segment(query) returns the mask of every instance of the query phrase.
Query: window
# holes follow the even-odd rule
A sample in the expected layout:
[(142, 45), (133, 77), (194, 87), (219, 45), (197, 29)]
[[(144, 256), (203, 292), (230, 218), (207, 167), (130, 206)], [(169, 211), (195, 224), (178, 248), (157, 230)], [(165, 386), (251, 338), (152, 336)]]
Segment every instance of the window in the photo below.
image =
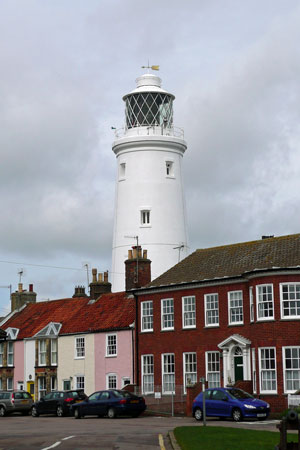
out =
[(75, 340), (75, 358), (79, 359), (80, 358), (84, 358), (85, 356), (85, 338), (83, 337), (76, 337)]
[(13, 377), (7, 377), (7, 390), (13, 390)]
[(125, 386), (130, 384), (130, 378), (128, 377), (122, 377), (122, 388)]
[(39, 377), (38, 380), (38, 398), (40, 399), (45, 396), (46, 392), (46, 378), (44, 377)]
[(57, 340), (55, 339), (51, 339), (51, 365), (57, 365)]
[(174, 177), (174, 172), (173, 168), (174, 164), (172, 161), (166, 161), (166, 176), (169, 177)]
[(55, 376), (51, 376), (51, 391), (56, 391), (57, 389), (57, 377)]
[(182, 310), (183, 324), (183, 328), (195, 328), (196, 326), (196, 303), (194, 295), (189, 297), (183, 297), (182, 300)]
[(233, 292), (228, 292), (228, 306), (229, 320), (229, 324), (243, 324), (243, 295), (242, 291), (231, 291)]
[(164, 394), (168, 394), (175, 393), (175, 358), (174, 354), (163, 354), (162, 357), (162, 390)]
[(111, 335), (106, 335), (106, 356), (109, 357), (113, 356), (117, 356), (117, 338), (116, 334), (109, 334)]
[(164, 330), (173, 330), (174, 328), (174, 303), (173, 299), (162, 299), (161, 302), (161, 328)]
[(253, 387), (253, 393), (256, 394), (257, 392), (256, 372), (256, 364), (255, 349), (252, 349), (252, 369)]
[(281, 284), (280, 287), (281, 312), (281, 318), (300, 318), (300, 283), (288, 283), (286, 284)]
[(14, 364), (14, 343), (12, 341), (8, 341), (7, 344), (7, 365), (9, 366), (13, 366)]
[(84, 391), (85, 385), (85, 377), (82, 375), (78, 375), (80, 376), (76, 376), (76, 389), (83, 389)]
[(183, 356), (184, 377), (184, 390), (186, 393), (186, 386), (192, 385), (196, 383), (197, 381), (197, 362), (196, 353), (184, 353)]
[(0, 366), (3, 366), (4, 352), (4, 343), (2, 343), (4, 342), (0, 343)]
[(119, 166), (119, 180), (123, 180), (125, 179), (126, 171), (126, 164), (125, 162), (121, 162)]
[(38, 365), (41, 366), (45, 366), (46, 364), (46, 340), (44, 339), (42, 339), (38, 341)]
[(203, 297), (205, 297), (205, 325), (208, 326), (214, 326), (219, 325), (219, 309), (218, 294), (207, 294)]
[(65, 380), (63, 380), (63, 390), (70, 390), (71, 388), (71, 383), (69, 379)]
[(117, 387), (117, 378), (116, 374), (112, 374), (112, 373), (107, 375), (107, 389), (116, 389)]
[(144, 226), (150, 225), (150, 210), (141, 210), (141, 225)]
[(300, 347), (287, 347), (283, 349), (283, 356), (284, 378), (284, 392), (288, 393), (292, 393), (299, 389), (300, 389)]
[(208, 382), (208, 386), (209, 388), (218, 387), (220, 386), (220, 357), (219, 352), (206, 352), (206, 378)]
[(142, 316), (141, 325), (141, 330), (144, 331), (153, 331), (153, 302), (151, 301), (141, 302), (141, 312)]
[(276, 393), (277, 391), (276, 363), (276, 352), (275, 348), (259, 348), (260, 362), (260, 393)]
[(254, 306), (253, 291), (253, 287), (250, 287), (249, 290), (249, 295), (250, 311), (250, 322), (254, 322)]
[(143, 355), (142, 358), (142, 385), (143, 393), (145, 394), (149, 394), (154, 392), (154, 359), (153, 355)]
[(274, 319), (273, 296), (273, 285), (269, 284), (270, 285), (258, 285), (257, 288), (257, 293), (256, 297), (257, 301), (257, 320), (267, 320)]

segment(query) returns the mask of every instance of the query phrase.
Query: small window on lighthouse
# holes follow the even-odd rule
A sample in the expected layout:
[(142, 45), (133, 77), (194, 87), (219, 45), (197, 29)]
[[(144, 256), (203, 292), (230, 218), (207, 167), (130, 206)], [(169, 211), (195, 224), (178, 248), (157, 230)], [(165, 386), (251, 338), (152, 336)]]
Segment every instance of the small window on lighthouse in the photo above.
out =
[(142, 210), (141, 213), (141, 225), (150, 225), (150, 210)]
[(127, 163), (123, 162), (121, 164), (120, 162), (119, 169), (119, 180), (123, 180), (125, 179), (126, 169), (126, 164)]
[(166, 176), (169, 177), (174, 177), (173, 162), (171, 161), (166, 161)]

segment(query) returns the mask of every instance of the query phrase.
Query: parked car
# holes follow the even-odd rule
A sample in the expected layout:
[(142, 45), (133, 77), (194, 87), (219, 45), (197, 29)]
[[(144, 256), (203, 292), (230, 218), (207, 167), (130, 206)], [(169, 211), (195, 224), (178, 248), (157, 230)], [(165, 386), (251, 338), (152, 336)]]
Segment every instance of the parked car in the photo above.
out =
[(80, 403), (72, 405), (72, 409), (77, 420), (86, 415), (96, 415), (100, 417), (107, 415), (110, 418), (114, 418), (119, 415), (130, 415), (134, 417), (138, 417), (146, 409), (145, 400), (144, 398), (135, 395), (127, 391), (112, 389), (111, 390), (99, 391), (94, 393), (84, 401)]
[[(260, 420), (263, 420), (267, 418), (270, 412), (270, 405), (266, 402), (259, 399), (255, 398), (250, 394), (240, 389), (232, 387), (233, 388), (210, 388), (205, 391), (205, 401), (206, 415), (210, 417), (229, 417), (236, 421), (240, 421), (244, 418), (256, 418)], [(201, 393), (193, 400), (193, 415), (196, 420), (202, 420), (203, 416), (203, 393)]]
[(70, 408), (74, 403), (79, 402), (86, 399), (87, 397), (83, 390), (69, 390), (67, 391), (55, 391), (47, 394), (42, 398), (38, 401), (33, 404), (31, 412), (33, 417), (37, 417), (43, 414), (56, 414), (59, 418), (70, 413)]
[(18, 390), (11, 391), (0, 391), (0, 418), (8, 414), (15, 412), (20, 412), (24, 415), (28, 415), (31, 409), (33, 402), (33, 400), (29, 392)]

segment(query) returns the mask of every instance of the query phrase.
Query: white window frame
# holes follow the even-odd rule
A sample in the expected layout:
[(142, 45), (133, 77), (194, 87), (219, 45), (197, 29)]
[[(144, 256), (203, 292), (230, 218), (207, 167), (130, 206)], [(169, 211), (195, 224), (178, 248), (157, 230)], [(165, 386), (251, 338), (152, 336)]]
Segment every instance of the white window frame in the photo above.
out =
[[(51, 365), (53, 366), (57, 366), (58, 362), (58, 343), (57, 339), (51, 339)], [(55, 349), (54, 346), (54, 342), (55, 344)], [(54, 357), (55, 355), (55, 359)]]
[[(294, 282), (287, 282), (285, 283), (280, 283), (280, 297), (281, 315), (281, 319), (289, 320), (290, 319), (299, 319), (300, 317), (300, 313), (298, 314), (285, 315), (284, 312), (284, 302), (289, 302), (289, 304), (292, 302), (299, 302), (300, 304), (300, 283)], [(291, 286), (295, 287), (295, 292), (296, 294), (296, 289), (298, 286), (299, 290), (299, 294), (298, 299), (292, 299), (284, 300), (283, 297), (284, 295), (283, 290), (283, 286), (288, 286), (288, 288)], [(290, 310), (290, 305), (289, 308)]]
[(85, 336), (76, 336), (75, 339), (75, 354), (74, 359), (84, 359), (85, 357)]
[(10, 391), (14, 389), (14, 384), (13, 377), (9, 376), (8, 378), (7, 376), (7, 390)]
[[(163, 394), (175, 394), (175, 355), (176, 354), (172, 353), (161, 354), (162, 362), (162, 390)], [(169, 368), (174, 368), (174, 370), (172, 371), (165, 370)], [(168, 381), (165, 381), (165, 377), (169, 377)], [(170, 386), (174, 388), (172, 389), (168, 389), (166, 388)], [(173, 361), (170, 360), (172, 359)]]
[(252, 385), (253, 393), (256, 394), (257, 394), (257, 378), (256, 365), (256, 361), (255, 348), (253, 348), (251, 349), (252, 367)]
[[(106, 389), (117, 389), (117, 374), (115, 373), (110, 373), (106, 374)], [(112, 380), (114, 380), (115, 381), (113, 385), (111, 381)]]
[[(14, 366), (14, 342), (12, 341), (7, 341), (7, 366), (12, 367)], [(9, 360), (12, 359), (12, 361)]]
[[(38, 365), (41, 366), (46, 366), (47, 345), (46, 340), (47, 339), (39, 339), (38, 342)], [(42, 344), (44, 345), (44, 349), (42, 349)]]
[[(218, 293), (212, 293), (208, 294), (205, 294), (204, 296), (205, 322), (205, 326), (208, 327), (214, 327), (219, 326), (219, 297)], [(210, 323), (208, 323), (208, 313), (211, 311), (217, 311), (217, 315), (216, 313), (215, 316), (217, 319), (217, 321)], [(217, 302), (217, 310), (216, 308), (212, 308), (208, 309), (207, 305), (208, 301), (212, 301)]]
[(142, 390), (143, 394), (150, 394), (154, 393), (154, 355), (152, 354), (141, 355), (142, 378)]
[(254, 303), (253, 286), (249, 287), (249, 298), (250, 316), (250, 323), (253, 323), (255, 318), (254, 315)]
[[(196, 297), (194, 296), (184, 296), (186, 297), (182, 297), (182, 326), (185, 330), (186, 329), (196, 328)], [(188, 324), (186, 323), (191, 322)]]
[[(174, 330), (174, 299), (172, 298), (164, 298), (166, 299), (161, 299), (161, 330)], [(168, 325), (169, 322), (173, 324), (172, 326), (165, 326), (164, 327), (165, 323)], [(170, 319), (167, 317), (170, 316)]]
[[(228, 294), (228, 321), (229, 325), (242, 325), (244, 322), (243, 301), (243, 291), (241, 290), (238, 290), (234, 291), (229, 291)], [(232, 320), (234, 314), (236, 310), (239, 310), (238, 315), (242, 317), (242, 320)], [(241, 302), (241, 306), (240, 304), (236, 305), (235, 302)], [(238, 296), (238, 295), (242, 297), (239, 298), (234, 298)], [(233, 301), (233, 306), (232, 304)]]
[[(260, 393), (263, 394), (272, 394), (277, 393), (277, 370), (276, 351), (276, 347), (262, 347), (258, 349), (259, 351), (259, 379)], [(261, 366), (263, 366), (262, 361), (262, 352), (267, 350), (269, 351), (272, 350), (274, 351), (274, 356), (275, 368), (266, 368)], [(262, 374), (265, 373), (269, 373), (274, 371), (275, 375), (275, 379), (274, 377), (275, 385), (275, 389), (263, 389), (262, 384), (263, 386)]]
[(153, 302), (154, 301), (150, 300), (149, 301), (145, 301), (141, 302), (141, 331), (144, 332), (152, 332), (153, 330)]
[[(196, 352), (187, 352), (183, 353), (183, 369), (184, 389), (184, 393), (186, 393), (186, 387), (187, 385), (191, 385), (197, 383), (197, 356)], [(189, 379), (189, 384), (188, 382)]]
[(38, 377), (38, 397), (39, 401), (45, 394), (46, 396), (46, 377), (44, 376), (40, 377)]
[[(300, 346), (285, 346), (287, 347), (282, 347), (282, 353), (283, 369), (284, 389), (284, 393), (293, 393), (297, 390), (300, 389)], [(291, 350), (296, 349), (298, 352), (298, 367), (294, 367), (291, 369), (287, 369), (286, 366), (286, 350)], [(293, 381), (298, 381), (298, 387), (297, 387), (293, 389), (287, 389), (287, 371), (292, 372), (298, 372), (298, 379), (294, 378)]]
[(80, 389), (84, 390), (85, 388), (85, 376), (82, 374), (78, 374), (80, 375), (76, 375), (76, 389)]
[(146, 228), (147, 227), (151, 227), (151, 208), (143, 208), (141, 209), (140, 210), (140, 227)]
[[(270, 284), (261, 284), (256, 286), (256, 313), (257, 321), (263, 321), (274, 320), (274, 293), (273, 284), (269, 283)], [(259, 306), (267, 303), (272, 303), (272, 309), (273, 313), (272, 316), (261, 316), (260, 314), (260, 310)], [(268, 288), (271, 287), (272, 301), (266, 300), (268, 301), (262, 300), (261, 300), (263, 296), (270, 294), (265, 292), (260, 292), (259, 293), (260, 289)], [(265, 310), (270, 310), (269, 308)]]
[[(115, 333), (110, 333), (106, 335), (106, 357), (116, 357), (117, 355), (117, 334)], [(114, 339), (114, 341), (112, 344), (111, 340)]]
[(4, 357), (4, 342), (0, 342), (0, 367), (4, 366), (3, 365)]
[(166, 160), (165, 163), (165, 170), (166, 178), (175, 178), (174, 173), (174, 161), (172, 160)]
[[(220, 387), (221, 385), (220, 361), (220, 352), (218, 351), (208, 351), (205, 353), (206, 379), (208, 383), (208, 388), (213, 388)], [(218, 370), (215, 369), (218, 368)], [(212, 377), (209, 376), (212, 375)]]

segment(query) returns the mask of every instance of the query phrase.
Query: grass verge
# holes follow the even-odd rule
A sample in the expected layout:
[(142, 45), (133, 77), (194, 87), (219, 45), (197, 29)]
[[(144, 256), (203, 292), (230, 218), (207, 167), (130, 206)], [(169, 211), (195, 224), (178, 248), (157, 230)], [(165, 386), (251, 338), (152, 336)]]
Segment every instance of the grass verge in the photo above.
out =
[[(174, 433), (178, 443), (181, 447), (182, 450), (252, 450), (273, 450), (275, 446), (279, 444), (280, 437), (279, 432), (263, 431), (222, 427), (214, 427), (193, 426), (189, 427), (179, 427), (175, 428)], [(288, 442), (297, 441), (297, 434), (288, 434)]]

